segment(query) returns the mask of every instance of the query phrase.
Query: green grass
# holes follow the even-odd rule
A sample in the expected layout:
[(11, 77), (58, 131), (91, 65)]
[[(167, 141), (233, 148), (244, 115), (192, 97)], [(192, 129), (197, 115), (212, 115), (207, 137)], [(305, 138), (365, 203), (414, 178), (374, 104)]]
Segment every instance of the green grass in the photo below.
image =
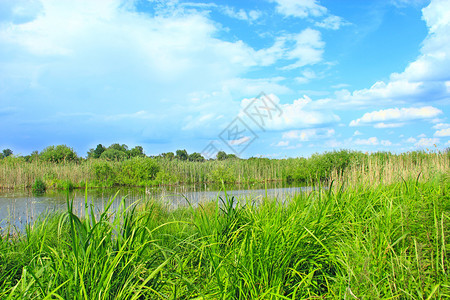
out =
[(322, 299), (438, 299), (450, 297), (449, 255), (450, 251), (450, 187), (448, 174), (436, 176), (425, 182), (407, 180), (388, 185), (366, 186), (336, 186), (330, 189), (318, 189), (310, 193), (299, 194), (282, 203), (267, 197), (256, 203), (248, 199), (237, 200), (229, 196), (194, 207), (182, 207), (172, 210), (157, 201), (149, 200), (127, 207), (123, 204), (116, 212), (107, 209), (97, 216), (86, 202), (86, 211), (74, 213), (69, 200), (67, 212), (44, 215), (22, 234), (4, 235), (0, 241), (0, 298), (7, 299)]
[(145, 186), (211, 183), (247, 184), (280, 181), (310, 184), (335, 180), (341, 182), (351, 180), (353, 185), (387, 183), (396, 182), (402, 178), (406, 180), (417, 177), (420, 173), (420, 179), (425, 181), (439, 173), (448, 172), (450, 164), (450, 152), (431, 152), (419, 151), (397, 154), (382, 152), (367, 154), (355, 151), (342, 150), (313, 155), (308, 158), (273, 159), (261, 158), (214, 160), (199, 162), (163, 158), (137, 157), (121, 161), (111, 161), (99, 159), (54, 162), (42, 160), (38, 157), (28, 161), (23, 157), (8, 157), (0, 160), (0, 189), (30, 189), (36, 181), (42, 181), (47, 190), (54, 189), (66, 189), (90, 187)]

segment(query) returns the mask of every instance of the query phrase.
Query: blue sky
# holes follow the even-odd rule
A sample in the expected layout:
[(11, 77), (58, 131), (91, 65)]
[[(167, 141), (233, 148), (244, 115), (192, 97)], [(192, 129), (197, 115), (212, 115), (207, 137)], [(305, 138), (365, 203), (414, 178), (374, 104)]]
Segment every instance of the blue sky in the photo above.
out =
[[(381, 1), (322, 0), (176, 1), (62, 0), (2, 0), (0, 4), (0, 149), (10, 148), (17, 154), (27, 154), (53, 144), (68, 144), (84, 157), (87, 150), (99, 144), (125, 143), (131, 146), (142, 145), (148, 156), (184, 148), (189, 152), (205, 152), (204, 147), (238, 153), (241, 157), (266, 156), (275, 158), (307, 156), (312, 153), (342, 149), (401, 152), (419, 149), (443, 149), (450, 146), (450, 122), (448, 118), (450, 95), (450, 1), (390, 0)], [(264, 117), (252, 118), (248, 108), (260, 107), (261, 100), (267, 104)]]

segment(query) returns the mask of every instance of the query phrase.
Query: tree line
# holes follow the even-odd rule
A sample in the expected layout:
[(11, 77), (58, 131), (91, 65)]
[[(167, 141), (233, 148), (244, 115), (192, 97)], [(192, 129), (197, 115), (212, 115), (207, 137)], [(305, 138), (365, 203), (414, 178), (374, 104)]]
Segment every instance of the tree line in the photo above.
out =
[[(87, 159), (102, 159), (112, 161), (122, 161), (136, 157), (149, 157), (153, 158), (157, 157), (170, 160), (174, 160), (198, 162), (202, 162), (207, 160), (199, 152), (194, 152), (190, 154), (184, 149), (180, 149), (175, 152), (167, 152), (154, 156), (148, 156), (145, 154), (142, 146), (136, 146), (130, 149), (126, 144), (114, 143), (107, 147), (99, 143), (95, 148), (91, 148), (87, 153), (86, 158), (81, 157), (70, 147), (66, 145), (49, 146), (40, 152), (36, 151), (31, 152), (31, 154), (23, 156), (25, 160), (29, 162), (38, 159), (45, 161), (58, 163), (65, 162), (75, 162)], [(223, 151), (219, 151), (215, 159), (217, 160), (238, 159), (238, 157), (234, 154), (228, 154)], [(0, 154), (0, 159), (13, 155), (13, 151), (9, 149), (4, 149)]]

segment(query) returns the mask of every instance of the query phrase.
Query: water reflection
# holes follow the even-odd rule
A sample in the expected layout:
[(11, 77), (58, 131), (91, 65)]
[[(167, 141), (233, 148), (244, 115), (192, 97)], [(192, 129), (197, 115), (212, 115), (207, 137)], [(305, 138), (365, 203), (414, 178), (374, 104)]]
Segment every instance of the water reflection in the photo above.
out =
[[(207, 185), (192, 185), (190, 186), (156, 187), (150, 188), (125, 188), (91, 189), (87, 191), (88, 206), (93, 205), (95, 212), (103, 211), (111, 198), (118, 193), (110, 209), (115, 210), (123, 198), (127, 206), (150, 198), (160, 200), (172, 208), (188, 205), (188, 201), (192, 205), (217, 199), (218, 196), (224, 197), (224, 193), (219, 186)], [(46, 211), (67, 210), (67, 199), (73, 200), (74, 210), (81, 215), (85, 208), (85, 190), (76, 190), (69, 192), (49, 191), (42, 195), (34, 195), (29, 191), (0, 191), (0, 226), (4, 228), (11, 224), (21, 231), (27, 222), (33, 222), (37, 216)], [(291, 186), (281, 183), (268, 183), (267, 185), (255, 184), (226, 186), (226, 194), (242, 201), (259, 202), (264, 196), (275, 197), (281, 201), (294, 194), (309, 189), (305, 187)]]

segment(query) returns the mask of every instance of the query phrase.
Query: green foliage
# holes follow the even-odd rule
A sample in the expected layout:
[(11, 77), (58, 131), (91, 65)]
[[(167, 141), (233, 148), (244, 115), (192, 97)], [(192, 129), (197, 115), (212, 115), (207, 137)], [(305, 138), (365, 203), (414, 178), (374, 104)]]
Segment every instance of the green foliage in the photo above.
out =
[(77, 155), (73, 150), (73, 149), (65, 145), (59, 145), (57, 146), (50, 146), (44, 149), (39, 155), (40, 159), (44, 161), (59, 163), (64, 162), (68, 162), (75, 161), (79, 160)]
[(235, 178), (231, 169), (231, 168), (223, 164), (219, 164), (221, 165), (218, 165), (211, 171), (210, 176), (210, 181), (218, 183), (222, 182), (227, 183), (232, 183), (236, 182), (236, 178)]
[(100, 157), (102, 159), (108, 160), (111, 161), (120, 161), (124, 160), (128, 158), (128, 154), (126, 152), (118, 150), (114, 148), (109, 148), (103, 152)]
[(143, 147), (141, 146), (137, 146), (133, 148), (129, 151), (129, 156), (132, 157), (144, 157), (145, 155), (143, 149)]
[(175, 158), (179, 160), (184, 161), (188, 160), (188, 154), (186, 150), (178, 150), (177, 149)]
[(175, 154), (172, 152), (166, 152), (168, 153), (163, 153), (158, 156), (165, 159), (171, 160), (175, 158)]
[(100, 186), (105, 186), (110, 187), (114, 185), (116, 183), (117, 171), (114, 167), (111, 162), (99, 160), (94, 162), (91, 166), (91, 170), (90, 170), (93, 176), (95, 185)]
[(106, 151), (106, 146), (105, 148), (102, 144), (98, 144), (96, 148), (94, 150), (93, 148), (88, 151), (88, 158), (100, 158), (101, 154)]
[[(252, 204), (253, 199), (238, 199), (228, 195), (200, 205), (172, 209), (154, 200), (146, 200), (139, 206), (127, 207), (125, 201), (112, 198), (100, 213), (85, 200), (85, 210), (75, 213), (73, 202), (69, 201), (66, 213), (40, 216), (33, 225), (27, 225), (25, 233), (3, 234), (0, 240), (0, 299), (447, 299), (450, 295), (449, 259), (450, 231), (450, 191), (449, 178), (445, 176), (424, 183), (406, 181), (387, 186), (350, 188), (325, 190), (319, 188), (306, 194), (297, 194), (284, 201), (266, 198), (256, 204)], [(119, 206), (114, 212), (111, 208), (115, 201)]]
[(205, 158), (199, 153), (195, 152), (191, 154), (190, 154), (188, 158), (189, 161), (196, 162), (201, 162), (205, 161)]
[(32, 192), (36, 194), (41, 194), (45, 192), (46, 188), (46, 186), (44, 182), (41, 178), (36, 178), (34, 184), (32, 186)]
[(7, 157), (12, 155), (13, 153), (13, 151), (9, 149), (4, 149), (2, 152), (3, 157)]
[(117, 181), (119, 184), (133, 186), (145, 186), (152, 185), (152, 180), (155, 179), (160, 168), (154, 159), (148, 158), (136, 157), (123, 162), (117, 177)]

